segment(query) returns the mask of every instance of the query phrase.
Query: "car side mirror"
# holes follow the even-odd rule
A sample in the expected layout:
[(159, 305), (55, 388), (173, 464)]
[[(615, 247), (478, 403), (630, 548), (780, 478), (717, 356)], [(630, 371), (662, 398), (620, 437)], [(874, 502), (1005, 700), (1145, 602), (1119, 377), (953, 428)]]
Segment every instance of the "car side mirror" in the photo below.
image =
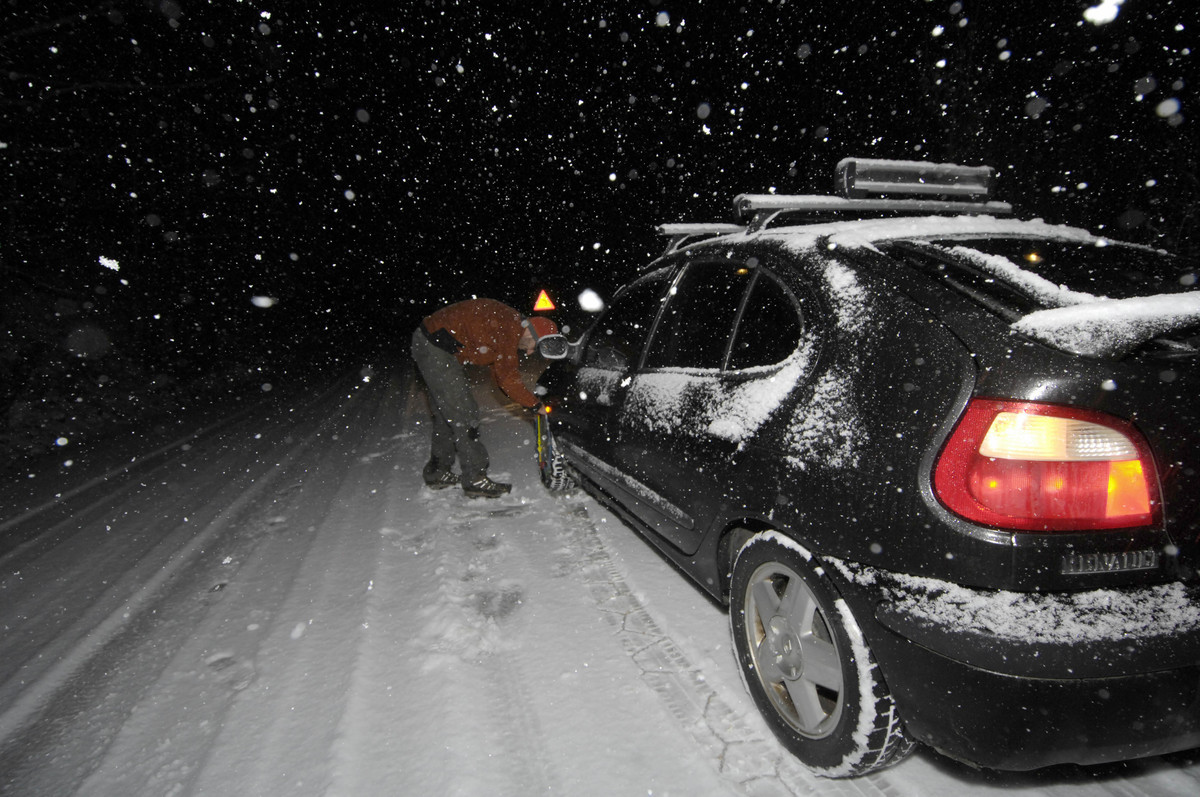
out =
[(551, 334), (539, 338), (537, 342), (537, 350), (540, 356), (549, 360), (558, 360), (567, 358), (571, 353), (572, 346), (565, 336), (558, 334)]

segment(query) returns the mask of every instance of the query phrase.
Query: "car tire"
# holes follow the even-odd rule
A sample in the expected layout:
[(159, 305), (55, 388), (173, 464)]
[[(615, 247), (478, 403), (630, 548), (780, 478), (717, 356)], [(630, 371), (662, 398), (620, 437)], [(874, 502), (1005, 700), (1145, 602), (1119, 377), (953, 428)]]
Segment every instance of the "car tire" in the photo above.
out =
[(730, 620), (735, 651), (746, 687), (778, 739), (801, 761), (819, 775), (838, 778), (858, 776), (894, 764), (908, 755), (915, 745), (902, 726), (889, 690), (852, 614), (827, 577), (802, 546), (777, 532), (769, 531), (752, 536), (740, 549), (731, 573)]
[(568, 491), (576, 487), (577, 483), (565, 458), (560, 451), (552, 434), (548, 428), (548, 424), (541, 424), (541, 445), (539, 449), (539, 469), (542, 482), (547, 489), (553, 492), (561, 492)]

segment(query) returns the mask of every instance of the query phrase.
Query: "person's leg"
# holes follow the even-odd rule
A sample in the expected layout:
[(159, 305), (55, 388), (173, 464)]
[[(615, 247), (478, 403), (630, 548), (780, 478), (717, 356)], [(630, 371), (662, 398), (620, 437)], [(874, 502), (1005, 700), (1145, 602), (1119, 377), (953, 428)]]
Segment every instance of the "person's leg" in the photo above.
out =
[(456, 455), (464, 480), (475, 480), (485, 475), (490, 461), (486, 449), (479, 439), (479, 411), (463, 368), (453, 355), (433, 345), (419, 329), (414, 332), (412, 347), (413, 356), (427, 385), (433, 419), (431, 439), (431, 462), (426, 468), (436, 473), (425, 473), (426, 482), (430, 481), (430, 475), (439, 475), (450, 470)]

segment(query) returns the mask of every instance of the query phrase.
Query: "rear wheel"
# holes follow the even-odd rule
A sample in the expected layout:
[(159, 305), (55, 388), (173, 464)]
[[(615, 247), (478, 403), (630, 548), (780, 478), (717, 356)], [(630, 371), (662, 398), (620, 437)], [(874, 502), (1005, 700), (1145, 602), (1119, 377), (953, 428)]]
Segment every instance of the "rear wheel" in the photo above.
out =
[(897, 716), (892, 697), (852, 615), (822, 571), (799, 545), (775, 532), (766, 532), (753, 536), (740, 550), (732, 571), (730, 617), (734, 645), (746, 686), (778, 738), (794, 755), (819, 774), (831, 777), (854, 777), (885, 767), (906, 757), (915, 746)]

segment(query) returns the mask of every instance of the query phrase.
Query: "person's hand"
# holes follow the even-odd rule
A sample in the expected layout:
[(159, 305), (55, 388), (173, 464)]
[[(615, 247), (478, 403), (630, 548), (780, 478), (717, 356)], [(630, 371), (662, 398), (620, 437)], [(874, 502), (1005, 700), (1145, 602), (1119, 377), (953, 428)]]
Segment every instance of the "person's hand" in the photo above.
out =
[(540, 402), (530, 409), (537, 414), (542, 415), (547, 415), (550, 411), (548, 406), (544, 403)]

